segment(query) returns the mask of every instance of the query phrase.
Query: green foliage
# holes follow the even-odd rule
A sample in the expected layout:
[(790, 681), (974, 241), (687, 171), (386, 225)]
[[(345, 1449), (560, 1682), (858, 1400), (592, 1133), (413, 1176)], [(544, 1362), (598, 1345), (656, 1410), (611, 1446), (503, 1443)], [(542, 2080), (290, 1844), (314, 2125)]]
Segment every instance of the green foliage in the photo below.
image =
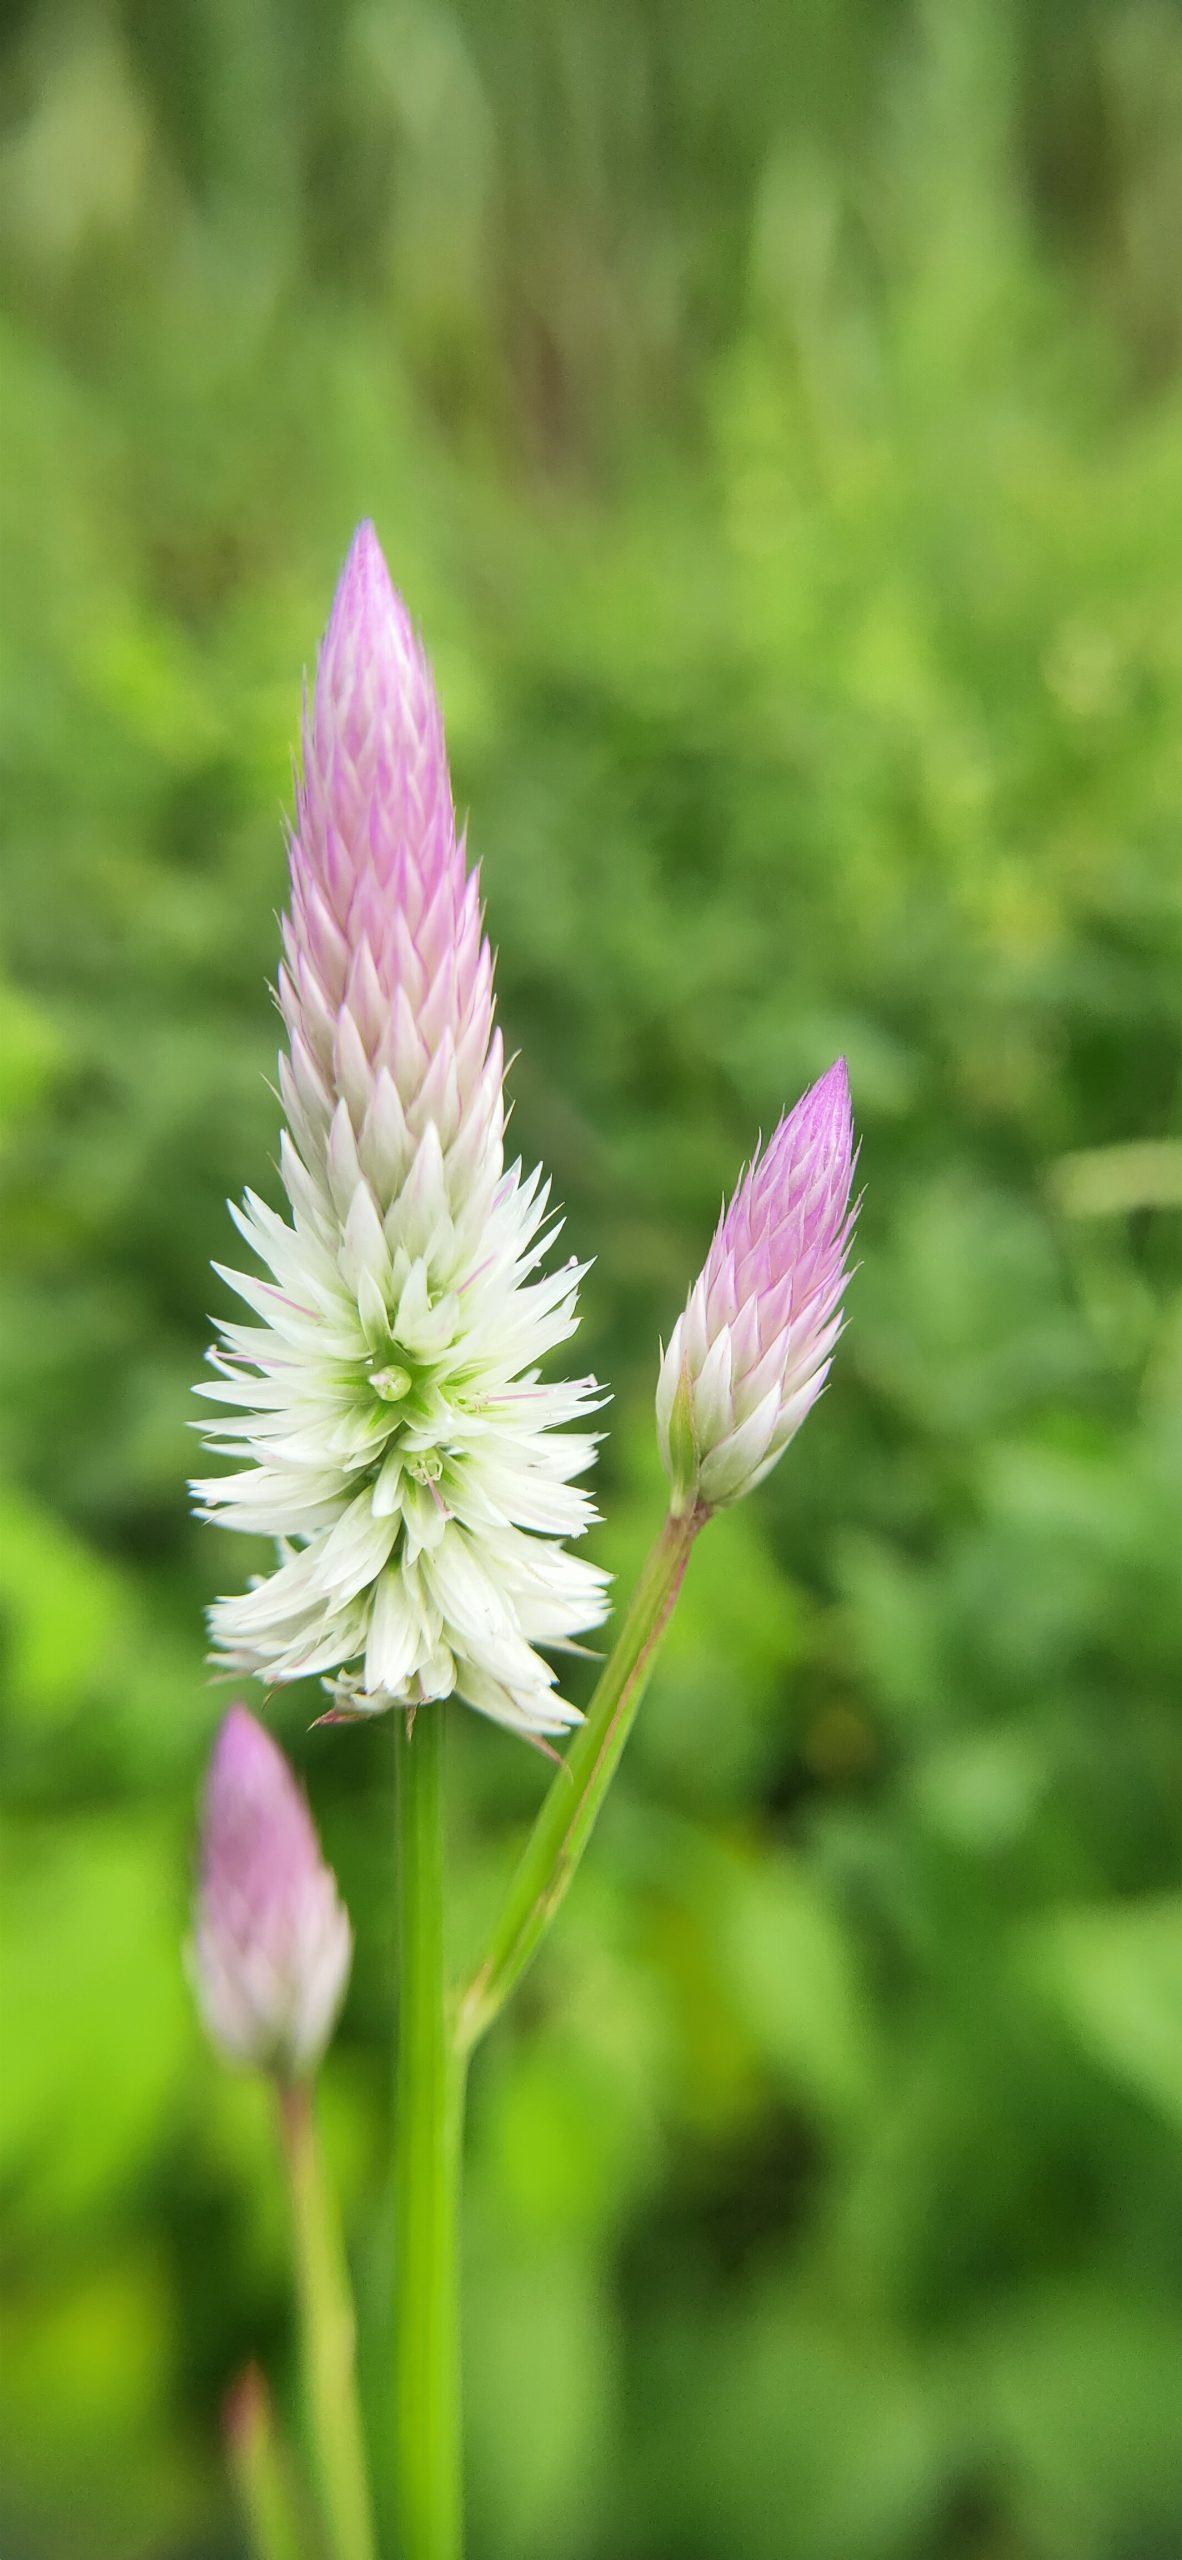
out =
[[(701, 1543), (666, 1658), (564, 1922), (474, 2074), (469, 2239), (472, 2560), (1169, 2560), (1182, 2538), (1182, 1575), (1180, 721), (1182, 657), (1177, 129), (1182, 33), (1165, 8), (942, 5), (547, 10), (532, 0), (25, 4), (3, 34), (0, 713), (6, 896), (0, 992), (0, 1736), (4, 1773), (0, 2543), (32, 2560), (234, 2553), (216, 2417), (230, 2375), (261, 2353), (291, 2414), (289, 2281), (265, 2108), (204, 2051), (183, 1983), (192, 1803), (221, 1700), (201, 1671), (202, 1601), (249, 1569), (249, 1549), (186, 1518), (190, 1405), (233, 1194), (272, 1163), (275, 924), (297, 693), (354, 519), (370, 512), (434, 655), (494, 936), (521, 1147), (551, 1168), (589, 1278), (584, 1353), (611, 1383), (601, 1554), (627, 1581), (661, 1502), (650, 1424), (656, 1354), (757, 1130), (844, 1048), (863, 1135), (862, 1262), (832, 1389), (779, 1473)], [(359, 2276), (365, 2394), (384, 2444), (392, 1793), (388, 1733), (307, 1734), (313, 1692), (274, 1711), (309, 1780), (358, 1930), (357, 1975), (323, 2095)], [(465, 1717), (450, 1736), (458, 1941), (471, 1941), (544, 1784), (544, 1768)]]

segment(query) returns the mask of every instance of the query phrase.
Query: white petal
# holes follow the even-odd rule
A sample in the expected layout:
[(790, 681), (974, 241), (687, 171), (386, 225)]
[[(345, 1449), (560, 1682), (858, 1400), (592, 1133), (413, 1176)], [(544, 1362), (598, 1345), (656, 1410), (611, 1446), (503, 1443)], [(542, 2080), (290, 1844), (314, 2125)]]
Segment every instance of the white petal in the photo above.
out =
[(365, 1658), (365, 1681), (370, 1690), (384, 1689), (397, 1696), (416, 1666), (423, 1648), (421, 1631), (404, 1582), (396, 1567), (389, 1567), (381, 1576), (374, 1591)]

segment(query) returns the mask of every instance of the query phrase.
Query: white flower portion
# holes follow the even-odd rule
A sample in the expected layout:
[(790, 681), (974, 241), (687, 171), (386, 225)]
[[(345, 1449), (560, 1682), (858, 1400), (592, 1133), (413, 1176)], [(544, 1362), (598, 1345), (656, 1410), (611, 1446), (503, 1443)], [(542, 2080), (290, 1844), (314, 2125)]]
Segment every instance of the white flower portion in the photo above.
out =
[(575, 1330), (578, 1264), (536, 1276), (558, 1227), (547, 1223), (547, 1188), (515, 1166), (453, 1210), (438, 1132), (428, 1125), (403, 1189), (383, 1220), (358, 1164), (348, 1111), (338, 1104), (331, 1140), (348, 1206), (323, 1196), (285, 1138), (282, 1168), (294, 1215), (290, 1226), (250, 1194), (236, 1223), (272, 1278), (222, 1273), (261, 1322), (220, 1324), (219, 1379), (198, 1392), (229, 1409), (208, 1445), (247, 1464), (194, 1487), (206, 1517), (281, 1540), (279, 1567), (245, 1594), (215, 1602), (211, 1623), (219, 1662), (278, 1682), (348, 1668), (333, 1685), (343, 1705), (358, 1713), (459, 1694), (481, 1712), (529, 1734), (559, 1731), (578, 1720), (534, 1645), (561, 1646), (604, 1616), (606, 1576), (554, 1542), (581, 1534), (595, 1516), (589, 1496), (572, 1482), (593, 1460), (595, 1436), (561, 1430), (601, 1401), (593, 1381), (543, 1384), (536, 1364)]

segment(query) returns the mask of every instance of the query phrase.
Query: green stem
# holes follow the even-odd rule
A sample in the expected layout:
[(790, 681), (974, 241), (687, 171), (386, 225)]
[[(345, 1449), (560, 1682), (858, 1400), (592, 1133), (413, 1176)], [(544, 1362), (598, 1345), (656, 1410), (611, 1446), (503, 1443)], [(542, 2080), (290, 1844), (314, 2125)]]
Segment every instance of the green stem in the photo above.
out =
[(278, 2086), (279, 2125), (291, 2192), (305, 2392), (313, 2456), (332, 2560), (377, 2560), (355, 2376), (355, 2323), (343, 2241), (320, 2150), (311, 2092), (306, 2084), (295, 2083)]
[(620, 1758), (680, 1589), (693, 1540), (708, 1515), (699, 1507), (668, 1518), (645, 1563), (619, 1635), (600, 1678), (587, 1715), (547, 1793), (497, 1921), (486, 1956), (460, 2001), (456, 2031), (458, 2051), (466, 2055), (492, 2023), (536, 1952), (573, 1878)]
[(264, 2376), (256, 2365), (251, 2365), (238, 2377), (226, 2401), (224, 2425), (229, 2466), (240, 2505), (251, 2560), (304, 2560), (304, 2544), (298, 2528), (292, 2490), (276, 2434), (271, 2398)]
[(441, 1763), (444, 1719), (442, 1707), (431, 1705), (396, 1717), (398, 1860), (399, 2011), (395, 2143), (395, 2439), (402, 2560), (459, 2560), (461, 2547), (460, 2378), (458, 2276), (458, 2213), (464, 2067), (453, 2049), (445, 1982)]

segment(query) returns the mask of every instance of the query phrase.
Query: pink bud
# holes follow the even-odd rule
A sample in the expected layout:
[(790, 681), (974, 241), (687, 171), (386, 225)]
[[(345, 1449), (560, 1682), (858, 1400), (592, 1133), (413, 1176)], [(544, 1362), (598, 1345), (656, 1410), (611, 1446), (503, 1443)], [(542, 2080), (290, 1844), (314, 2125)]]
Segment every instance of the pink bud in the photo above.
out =
[(332, 1872), (325, 1863), (304, 1795), (281, 1749), (243, 1706), (233, 1706), (223, 1721), (211, 1757), (203, 1805), (201, 1864), (194, 1943), (194, 1973), (203, 2019), (211, 2038), (228, 2059), (289, 2078), (314, 2070), (329, 2040), (346, 1987), (351, 1957), (351, 1932)]
[(839, 1306), (848, 1275), (846, 1261), (854, 1217), (849, 1195), (855, 1157), (848, 1080), (844, 1060), (839, 1060), (780, 1123), (766, 1149), (753, 1161), (719, 1224), (704, 1266), (663, 1358), (657, 1393), (658, 1435), (677, 1513), (696, 1503), (712, 1510), (740, 1499), (770, 1470), (823, 1390), (843, 1320)]

